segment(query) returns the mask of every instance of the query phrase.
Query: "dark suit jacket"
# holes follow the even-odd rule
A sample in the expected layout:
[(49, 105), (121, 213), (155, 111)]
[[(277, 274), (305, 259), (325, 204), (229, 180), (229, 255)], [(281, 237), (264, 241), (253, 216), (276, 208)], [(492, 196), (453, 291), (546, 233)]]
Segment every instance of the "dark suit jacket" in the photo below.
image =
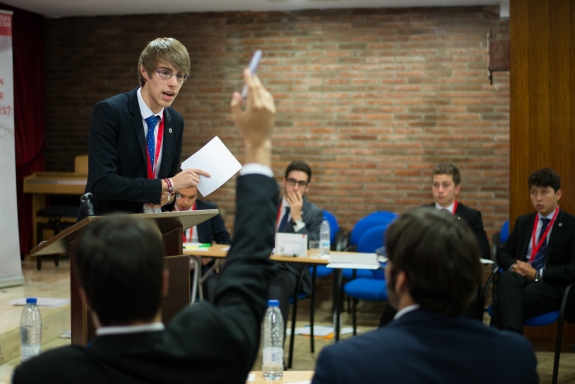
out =
[[(285, 228), (284, 233), (290, 233), (307, 234), (308, 238), (308, 242), (312, 240), (319, 240), (319, 233), (321, 224), (323, 220), (323, 211), (314, 204), (310, 202), (304, 197), (302, 208), (302, 221), (306, 224), (303, 228), (296, 232), (294, 230), (294, 222), (290, 219)], [(302, 289), (306, 294), (310, 295), (312, 291), (312, 286), (311, 277), (309, 273), (309, 266), (304, 263), (278, 263), (278, 268), (291, 271), (299, 277), (300, 274), (303, 270)]]
[[(219, 214), (212, 218), (203, 222), (196, 226), (199, 243), (213, 243), (213, 240), (219, 244), (231, 244), (231, 239), (230, 235), (226, 229), (224, 221), (221, 215)], [(209, 202), (200, 200), (196, 200), (196, 210), (218, 209), (216, 204)]]
[(259, 175), (248, 175), (237, 178), (237, 206), (235, 226), (237, 232), (226, 260), (226, 266), (214, 294), (213, 303), (205, 301), (182, 310), (163, 331), (119, 335), (97, 336), (89, 348), (74, 345), (47, 351), (15, 368), (14, 383), (190, 383), (231, 383), (244, 384), (258, 352), (260, 337), (260, 328), (267, 305), (267, 289), (274, 272), (273, 263), (269, 258), (274, 242), (278, 190), (275, 179)]
[[(459, 220), (465, 221), (470, 227), (475, 235), (476, 238), (479, 245), (480, 255), (482, 259), (490, 259), (490, 247), (486, 233), (483, 226), (481, 212), (471, 208), (459, 202), (458, 203), (455, 215)], [(435, 207), (435, 203), (433, 203), (428, 206)]]
[(539, 382), (536, 370), (537, 363), (533, 349), (528, 340), (514, 333), (499, 331), (485, 326), (477, 321), (464, 318), (449, 318), (433, 312), (417, 309), (404, 315), (387, 326), (343, 341), (332, 346), (325, 347), (321, 352), (317, 361), (315, 375), (311, 384), (386, 383), (421, 383), (432, 384), (436, 383), (497, 384), (530, 384)]
[[(547, 246), (545, 258), (545, 268), (543, 272), (543, 281), (550, 284), (554, 284), (565, 286), (575, 281), (575, 217), (562, 210), (560, 210), (553, 226)], [(504, 271), (508, 270), (517, 258), (525, 262), (529, 244), (530, 243), (534, 224), (537, 213), (535, 212), (517, 218), (514, 228), (507, 241), (500, 249), (497, 254), (497, 261)]]
[[(138, 102), (136, 88), (128, 93), (124, 93), (99, 102), (95, 107), (92, 114), (89, 138), (88, 163), (88, 179), (85, 192), (91, 192), (93, 196), (92, 200), (95, 216), (113, 212), (141, 213), (143, 204), (148, 203), (159, 204), (161, 196), (161, 179), (174, 176), (180, 168), (180, 160), (184, 122), (182, 116), (172, 108), (164, 108), (164, 131), (162, 157), (157, 179), (147, 179), (147, 148), (141, 114)], [(86, 216), (84, 210), (80, 209), (78, 221)], [(163, 208), (172, 210), (173, 204)]]

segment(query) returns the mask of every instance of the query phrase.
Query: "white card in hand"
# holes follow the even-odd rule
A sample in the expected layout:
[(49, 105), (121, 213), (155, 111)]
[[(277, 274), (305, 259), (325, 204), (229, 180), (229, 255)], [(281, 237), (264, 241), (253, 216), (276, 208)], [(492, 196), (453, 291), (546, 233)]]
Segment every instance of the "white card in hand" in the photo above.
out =
[(241, 165), (220, 139), (216, 136), (202, 148), (186, 160), (181, 165), (181, 169), (191, 168), (195, 168), (204, 170), (210, 173), (211, 177), (200, 176), (200, 181), (198, 185), (198, 189), (204, 197), (206, 197), (226, 182), (236, 173), (241, 169)]

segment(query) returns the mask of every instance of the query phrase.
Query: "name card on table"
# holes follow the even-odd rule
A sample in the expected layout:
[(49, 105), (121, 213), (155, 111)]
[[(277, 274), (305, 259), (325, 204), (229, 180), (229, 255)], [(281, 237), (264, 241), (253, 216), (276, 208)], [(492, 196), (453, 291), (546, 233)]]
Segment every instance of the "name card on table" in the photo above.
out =
[(276, 233), (275, 252), (276, 255), (285, 256), (307, 256), (307, 234), (280, 233)]

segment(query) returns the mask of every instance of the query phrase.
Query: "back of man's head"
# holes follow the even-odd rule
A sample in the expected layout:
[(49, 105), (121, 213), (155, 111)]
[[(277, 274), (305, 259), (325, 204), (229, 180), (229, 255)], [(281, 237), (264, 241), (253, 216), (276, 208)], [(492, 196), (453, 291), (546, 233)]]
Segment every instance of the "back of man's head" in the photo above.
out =
[(393, 268), (389, 271), (390, 280), (389, 284), (393, 286), (398, 273), (402, 271), (406, 276), (408, 293), (422, 308), (453, 317), (460, 316), (469, 304), (481, 281), (481, 270), (478, 243), (469, 226), (457, 220), (453, 215), (448, 215), (436, 209), (425, 207), (419, 207), (404, 213), (390, 225), (385, 235), (387, 255)]
[(148, 221), (127, 216), (109, 216), (97, 220), (89, 225), (79, 242), (75, 270), (80, 286), (84, 291), (90, 306), (103, 326), (114, 325), (127, 325), (135, 321), (150, 321), (158, 313), (162, 296), (162, 282), (164, 266), (164, 249), (159, 229)]

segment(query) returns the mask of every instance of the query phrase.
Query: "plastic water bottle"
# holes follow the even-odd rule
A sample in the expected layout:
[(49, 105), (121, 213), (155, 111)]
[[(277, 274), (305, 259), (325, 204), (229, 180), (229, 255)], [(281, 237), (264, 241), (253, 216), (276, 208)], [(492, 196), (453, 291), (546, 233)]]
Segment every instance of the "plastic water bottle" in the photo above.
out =
[(40, 354), (42, 330), (42, 321), (36, 298), (27, 298), (25, 307), (24, 307), (21, 319), (20, 333), (21, 341), (21, 362)]
[(329, 223), (328, 221), (324, 219), (321, 224), (320, 229), (320, 251), (321, 255), (329, 255), (330, 247), (330, 228)]
[(265, 379), (272, 380), (278, 380), (282, 378), (283, 374), (283, 344), (284, 328), (283, 319), (279, 307), (279, 300), (268, 300), (268, 308), (265, 314), (263, 326), (263, 355), (262, 374)]

